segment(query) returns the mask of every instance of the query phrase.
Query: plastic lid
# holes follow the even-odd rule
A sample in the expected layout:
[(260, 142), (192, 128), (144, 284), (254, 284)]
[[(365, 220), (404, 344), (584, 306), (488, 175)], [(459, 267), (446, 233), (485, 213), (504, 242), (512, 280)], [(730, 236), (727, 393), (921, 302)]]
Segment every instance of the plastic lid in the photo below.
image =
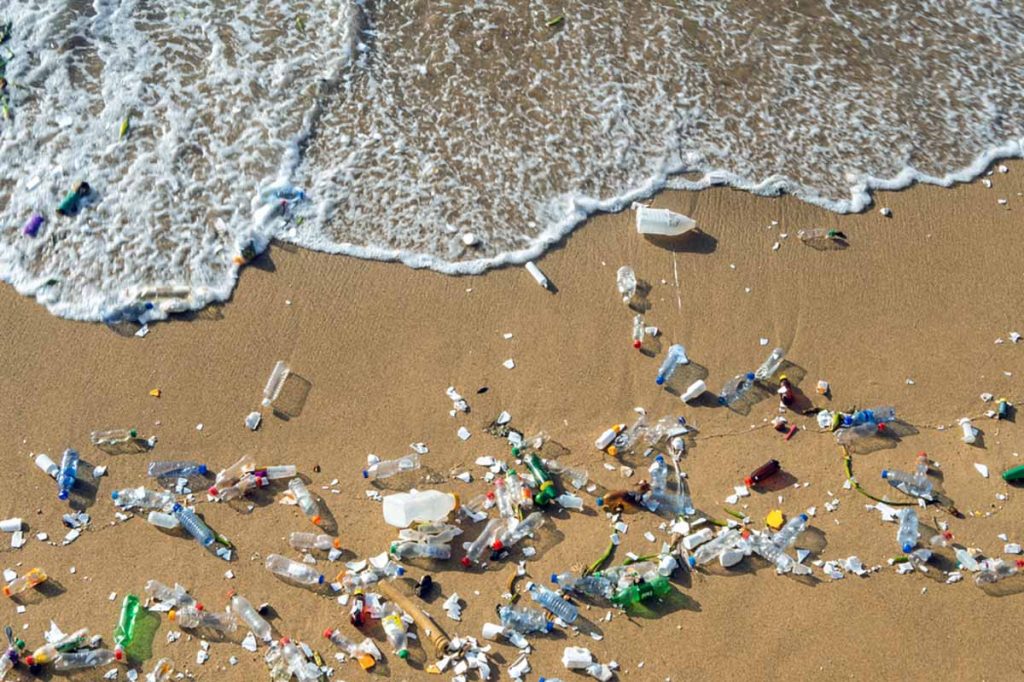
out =
[(550, 621), (547, 621), (545, 625), (545, 631), (549, 633), (553, 631), (554, 627), (554, 623)]
[(460, 560), (460, 562), (463, 566), (468, 568), (471, 564), (471, 562), (469, 558), (465, 556), (463, 556)]
[(208, 469), (206, 465), (205, 464), (201, 464), (198, 468), (198, 473), (201, 475), (205, 475), (208, 473)]
[(905, 553), (909, 553), (912, 551), (913, 547), (910, 543), (905, 543), (902, 547), (902, 551)]
[(749, 476), (744, 478), (744, 483), (747, 487), (751, 487), (752, 486), (754, 482), (752, 478), (752, 477)]
[(600, 507), (605, 505), (604, 504), (604, 498), (602, 497), (598, 497), (595, 501), (596, 505)]
[(369, 470), (366, 469), (362, 470), (362, 475), (364, 479), (368, 478), (369, 476), (368, 471)]
[(550, 577), (550, 581), (555, 584), (559, 584), (558, 575), (553, 573), (552, 573)]
[(884, 479), (888, 479), (889, 471), (887, 470), (882, 470), (881, 475), (882, 478)]
[(691, 556), (690, 555), (687, 559), (687, 561), (688, 565), (692, 568), (694, 568), (696, 564), (695, 557)]
[(321, 573), (318, 578), (318, 584), (322, 585), (325, 581), (325, 578)]
[(323, 631), (323, 636), (326, 638), (330, 639), (333, 633), (333, 629), (328, 628)]
[(401, 650), (397, 652), (399, 658), (404, 659), (408, 658), (409, 654), (409, 652), (406, 648)]
[(659, 375), (656, 379), (656, 384), (659, 385), (663, 385), (665, 380), (665, 378)]

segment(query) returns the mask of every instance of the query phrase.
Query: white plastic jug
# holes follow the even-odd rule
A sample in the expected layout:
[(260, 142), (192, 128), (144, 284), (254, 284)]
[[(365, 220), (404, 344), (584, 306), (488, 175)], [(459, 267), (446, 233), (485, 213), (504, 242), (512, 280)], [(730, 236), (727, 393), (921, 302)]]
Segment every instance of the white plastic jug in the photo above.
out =
[(636, 211), (636, 225), (638, 233), (665, 236), (678, 236), (696, 227), (696, 222), (687, 216), (665, 209), (652, 208), (639, 204), (633, 204)]
[(428, 523), (443, 520), (454, 509), (457, 503), (457, 499), (454, 495), (434, 490), (392, 494), (383, 498), (383, 511), (385, 523), (400, 528), (405, 528), (416, 522), (423, 522)]

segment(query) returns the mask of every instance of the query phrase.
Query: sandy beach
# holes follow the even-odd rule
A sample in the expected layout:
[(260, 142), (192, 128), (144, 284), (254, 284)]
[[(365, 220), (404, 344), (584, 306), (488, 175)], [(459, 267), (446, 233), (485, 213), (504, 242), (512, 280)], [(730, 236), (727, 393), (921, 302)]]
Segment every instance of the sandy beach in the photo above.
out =
[[(4, 535), (0, 568), (42, 567), (51, 577), (51, 589), (0, 605), (0, 619), (35, 648), (52, 618), (65, 631), (86, 626), (109, 641), (125, 593), (141, 594), (147, 578), (184, 585), (210, 609), (222, 609), (230, 589), (272, 607), (275, 633), (307, 642), (333, 663), (335, 650), (319, 634), (328, 626), (358, 636), (332, 594), (317, 594), (282, 583), (264, 569), (262, 558), (273, 552), (298, 557), (286, 544), (288, 532), (312, 528), (296, 508), (276, 504), (282, 485), (256, 499), (252, 510), (196, 499), (198, 512), (237, 546), (237, 560), (225, 564), (186, 537), (164, 534), (137, 517), (117, 522), (110, 491), (145, 484), (150, 459), (197, 459), (218, 470), (249, 452), (262, 464), (295, 463), (336, 521), (346, 560), (378, 554), (396, 537), (360, 475), (368, 453), (397, 458), (415, 441), (430, 446), (424, 464), (444, 482), (425, 485), (412, 475), (383, 482), (381, 488), (433, 487), (469, 497), (485, 490), (477, 456), (509, 457), (507, 445), (483, 430), (504, 409), (527, 434), (543, 430), (570, 450), (564, 461), (586, 469), (606, 489), (626, 487), (644, 476), (647, 463), (634, 456), (616, 462), (593, 449), (594, 437), (613, 422), (632, 422), (638, 405), (652, 417), (683, 415), (699, 432), (683, 464), (698, 508), (711, 518), (726, 518), (724, 500), (753, 468), (776, 457), (798, 485), (744, 497), (736, 506), (759, 528), (772, 508), (793, 515), (814, 506), (815, 559), (842, 561), (854, 554), (879, 571), (832, 582), (816, 567), (813, 581), (795, 580), (751, 559), (734, 571), (677, 571), (672, 577), (680, 596), (640, 618), (594, 606), (580, 614), (600, 639), (568, 631), (533, 638), (528, 678), (584, 679), (559, 663), (564, 646), (586, 646), (603, 662), (618, 661), (620, 679), (862, 679), (894, 674), (904, 679), (1011, 679), (1024, 674), (1015, 652), (1022, 595), (989, 596), (970, 578), (948, 586), (940, 563), (926, 573), (898, 575), (886, 560), (898, 554), (896, 527), (865, 507), (871, 500), (843, 486), (846, 476), (835, 440), (809, 417), (785, 413), (801, 430), (788, 442), (767, 423), (778, 414), (778, 400), (768, 396), (743, 414), (705, 404), (687, 407), (653, 381), (666, 346), (681, 342), (713, 391), (781, 345), (802, 391), (816, 405), (841, 409), (892, 404), (906, 426), (896, 447), (853, 456), (854, 473), (868, 491), (902, 500), (878, 475), (886, 467), (908, 471), (922, 449), (939, 465), (944, 489), (965, 518), (933, 506), (921, 511), (922, 524), (948, 523), (957, 543), (1000, 557), (1004, 542), (1023, 541), (1021, 493), (997, 474), (1020, 462), (1020, 424), (986, 419), (982, 393), (1024, 401), (1024, 345), (1011, 342), (1010, 331), (1024, 332), (1021, 221), (1024, 163), (1009, 163), (1009, 173), (950, 189), (922, 186), (876, 196), (875, 208), (858, 215), (837, 215), (790, 198), (763, 198), (727, 189), (658, 195), (652, 203), (694, 216), (702, 233), (661, 245), (635, 234), (632, 212), (595, 217), (537, 263), (558, 290), (543, 291), (521, 267), (465, 278), (276, 246), (243, 273), (230, 303), (155, 326), (145, 338), (118, 335), (103, 325), (63, 321), (7, 287), (0, 291), (0, 350), (7, 359), (0, 380), (4, 484), (0, 517), (24, 517), (29, 543), (14, 551)], [(521, 553), (475, 572), (456, 565), (408, 564), (412, 576), (430, 572), (441, 591), (426, 607), (450, 633), (481, 637)], [(554, 513), (525, 568), (537, 580), (597, 558), (608, 543), (612, 523), (586, 493), (584, 513)], [(174, 626), (161, 614), (149, 660), (134, 665), (144, 673), (163, 655), (199, 680), (267, 680), (262, 654), (211, 637), (210, 660), (197, 666), (198, 636), (166, 641)], [(33, 466), (31, 456), (44, 451), (56, 459), (66, 447), (76, 447), (85, 461), (74, 504), (86, 507), (93, 524), (72, 545), (60, 546), (67, 504), (58, 501), (54, 482)], [(312, 384), (301, 414), (286, 421), (268, 413), (256, 433), (242, 426), (277, 359)], [(646, 321), (662, 330), (648, 356), (630, 347), (631, 314), (615, 290), (615, 271), (627, 263), (651, 286)], [(632, 514), (613, 561), (657, 551), (669, 535), (661, 518)], [(159, 438), (151, 453), (108, 455), (89, 445), (90, 430), (124, 426)], [(431, 656), (417, 644), (408, 663), (395, 658), (377, 625), (366, 630), (386, 656), (371, 676), (398, 680), (439, 679), (422, 671)], [(843, 230), (850, 247), (820, 251), (800, 243), (795, 232), (813, 226)], [(517, 649), (502, 641), (492, 645), (493, 679), (503, 679)], [(962, 444), (956, 421), (971, 415), (983, 435), (976, 447)], [(446, 387), (455, 386), (470, 402), (471, 413), (450, 417)], [(440, 604), (455, 591), (466, 601), (461, 623), (446, 619)], [(367, 675), (351, 662), (335, 666), (334, 680), (359, 680)], [(814, 394), (817, 379), (831, 382), (831, 401)], [(317, 562), (331, 579), (344, 565)], [(93, 466), (107, 465), (108, 475), (93, 481)], [(463, 540), (475, 537), (478, 526), (465, 523)], [(629, 480), (618, 471), (622, 463), (637, 469)], [(464, 470), (474, 474), (468, 485), (453, 477)], [(466, 442), (455, 434), (461, 425), (473, 433)]]

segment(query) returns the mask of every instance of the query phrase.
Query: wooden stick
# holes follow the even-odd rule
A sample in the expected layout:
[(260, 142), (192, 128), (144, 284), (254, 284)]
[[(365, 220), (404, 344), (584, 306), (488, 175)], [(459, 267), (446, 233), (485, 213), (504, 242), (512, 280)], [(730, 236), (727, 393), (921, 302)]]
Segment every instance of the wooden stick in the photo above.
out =
[(375, 590), (397, 605), (411, 617), (424, 637), (428, 638), (433, 645), (435, 657), (441, 659), (447, 654), (450, 643), (450, 639), (430, 615), (413, 602), (410, 597), (400, 592), (391, 582), (381, 581), (374, 586)]

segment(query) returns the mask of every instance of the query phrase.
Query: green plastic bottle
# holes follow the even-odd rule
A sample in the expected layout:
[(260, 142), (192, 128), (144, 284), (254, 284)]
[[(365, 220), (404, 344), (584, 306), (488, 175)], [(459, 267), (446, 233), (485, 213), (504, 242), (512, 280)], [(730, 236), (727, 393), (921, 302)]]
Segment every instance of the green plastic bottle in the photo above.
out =
[(538, 488), (538, 492), (534, 497), (534, 501), (537, 505), (542, 506), (547, 504), (556, 497), (557, 491), (553, 482), (544, 466), (542, 461), (538, 455), (534, 453), (527, 459), (526, 463), (531, 473)]
[(1019, 465), (1003, 472), (1002, 475), (1003, 480), (1009, 482), (1015, 482), (1024, 481), (1024, 465)]
[(653, 598), (667, 595), (672, 589), (667, 577), (659, 576), (653, 580), (636, 583), (615, 593), (611, 600), (614, 605), (624, 608), (643, 602)]
[(79, 182), (74, 185), (72, 189), (63, 199), (60, 203), (57, 209), (58, 214), (66, 216), (70, 215), (76, 211), (81, 200), (91, 192), (89, 184), (85, 182)]
[(127, 594), (123, 602), (119, 620), (114, 632), (115, 652), (115, 658), (120, 661), (124, 659), (124, 648), (131, 645), (134, 638), (136, 622), (140, 609), (140, 601), (137, 595)]

